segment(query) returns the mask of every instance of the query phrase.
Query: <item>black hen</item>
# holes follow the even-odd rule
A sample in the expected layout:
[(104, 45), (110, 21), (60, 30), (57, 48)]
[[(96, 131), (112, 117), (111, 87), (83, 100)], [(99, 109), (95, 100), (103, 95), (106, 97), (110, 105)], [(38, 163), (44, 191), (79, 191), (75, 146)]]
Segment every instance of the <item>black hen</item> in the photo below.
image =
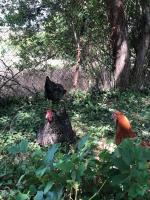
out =
[(56, 118), (56, 122), (59, 127), (60, 132), (64, 135), (65, 141), (69, 143), (74, 143), (75, 141), (76, 136), (74, 131), (72, 129), (71, 123), (69, 118), (68, 113), (67, 113), (65, 108), (58, 110), (55, 115)]
[(45, 83), (45, 98), (53, 101), (54, 102), (58, 102), (60, 99), (61, 101), (61, 99), (66, 92), (66, 91), (62, 85), (54, 82), (50, 80), (50, 79), (47, 75)]
[(63, 142), (70, 144), (75, 142), (76, 141), (76, 137), (75, 133), (72, 129), (71, 123), (69, 119), (69, 117), (65, 109), (62, 109), (57, 111), (53, 110), (48, 110), (46, 114), (46, 120), (45, 124), (43, 128), (39, 130), (37, 137), (37, 141), (40, 145), (45, 146), (56, 143), (65, 143)]

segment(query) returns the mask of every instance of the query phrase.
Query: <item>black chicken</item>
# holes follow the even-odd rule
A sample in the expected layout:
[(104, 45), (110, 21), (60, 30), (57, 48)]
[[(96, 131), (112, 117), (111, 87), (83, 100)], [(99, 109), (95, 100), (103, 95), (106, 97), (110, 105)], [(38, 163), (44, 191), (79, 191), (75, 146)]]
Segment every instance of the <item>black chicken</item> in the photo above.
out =
[(65, 109), (62, 109), (58, 111), (52, 110), (48, 110), (46, 114), (46, 122), (44, 128), (40, 129), (39, 132), (37, 136), (37, 141), (40, 145), (45, 146), (56, 143), (65, 143), (63, 142), (70, 144), (75, 142), (76, 141), (76, 137), (74, 132), (72, 129), (71, 123), (69, 119), (69, 117)]
[(53, 101), (51, 102), (58, 102), (60, 99), (61, 101), (61, 99), (66, 92), (66, 91), (62, 85), (54, 82), (50, 80), (50, 79), (47, 75), (45, 83), (45, 98), (51, 100)]

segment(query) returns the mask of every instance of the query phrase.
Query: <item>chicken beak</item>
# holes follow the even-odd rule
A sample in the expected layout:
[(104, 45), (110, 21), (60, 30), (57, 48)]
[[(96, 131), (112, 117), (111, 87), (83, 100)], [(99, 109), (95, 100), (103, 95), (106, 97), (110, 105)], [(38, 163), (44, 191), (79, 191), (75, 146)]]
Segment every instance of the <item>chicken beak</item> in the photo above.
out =
[(54, 115), (52, 111), (48, 112), (47, 111), (45, 118), (50, 122), (52, 122), (53, 118), (53, 114)]

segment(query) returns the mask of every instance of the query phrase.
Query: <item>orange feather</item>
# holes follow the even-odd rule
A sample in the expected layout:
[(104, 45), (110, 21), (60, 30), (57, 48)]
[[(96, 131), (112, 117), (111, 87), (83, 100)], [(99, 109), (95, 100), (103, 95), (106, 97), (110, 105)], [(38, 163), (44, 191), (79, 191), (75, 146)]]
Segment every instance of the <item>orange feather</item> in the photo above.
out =
[[(116, 130), (115, 141), (116, 145), (118, 145), (126, 138), (136, 138), (136, 136), (137, 136), (135, 132), (133, 132), (131, 125), (128, 119), (123, 113), (119, 111), (115, 111), (113, 114), (113, 118), (115, 119), (116, 123)], [(150, 148), (150, 143), (146, 141), (142, 140), (141, 143), (141, 145), (146, 147)]]

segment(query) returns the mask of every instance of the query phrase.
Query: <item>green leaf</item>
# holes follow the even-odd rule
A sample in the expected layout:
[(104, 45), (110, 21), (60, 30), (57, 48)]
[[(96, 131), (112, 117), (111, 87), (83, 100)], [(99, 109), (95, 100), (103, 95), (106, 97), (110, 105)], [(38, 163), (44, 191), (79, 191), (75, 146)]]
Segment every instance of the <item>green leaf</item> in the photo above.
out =
[(71, 171), (74, 167), (74, 163), (70, 160), (64, 160), (64, 161), (57, 163), (56, 166), (57, 168), (64, 172), (70, 172), (70, 169)]
[(131, 148), (133, 148), (130, 142), (126, 141), (119, 147), (119, 151), (122, 159), (126, 164), (127, 165), (129, 166), (132, 162), (132, 153), (133, 155), (132, 150)]
[(47, 164), (48, 164), (53, 160), (54, 156), (58, 149), (60, 145), (61, 144), (56, 144), (52, 145), (52, 146), (48, 151), (46, 155), (44, 160), (46, 163)]
[(25, 200), (29, 199), (29, 196), (26, 194), (24, 194), (20, 192), (19, 193), (18, 195), (17, 193), (16, 200)]
[(62, 199), (63, 191), (63, 187), (58, 187), (60, 188), (56, 188), (58, 189), (51, 192), (48, 192), (46, 199), (47, 200), (61, 200)]
[(84, 173), (87, 168), (87, 163), (80, 163), (79, 167), (78, 168), (78, 176), (83, 176)]
[(45, 194), (51, 189), (54, 184), (53, 182), (48, 182), (45, 187), (44, 190), (44, 194)]
[(52, 192), (48, 192), (46, 200), (59, 200), (58, 197), (57, 192), (53, 191)]
[(141, 196), (144, 196), (145, 193), (148, 188), (145, 184), (145, 187), (144, 185), (140, 186), (140, 184), (136, 183), (132, 184), (132, 187), (129, 188), (129, 197), (134, 198)]
[(85, 145), (89, 138), (89, 137), (88, 133), (87, 135), (83, 136), (80, 140), (77, 145), (78, 150), (81, 150)]
[(30, 185), (29, 190), (29, 191), (31, 195), (36, 193), (37, 190), (35, 185)]
[(58, 192), (57, 190), (58, 200), (63, 199), (61, 198), (63, 194), (63, 187), (62, 187), (60, 188), (59, 188)]
[(130, 166), (129, 165), (125, 165), (127, 164), (121, 159), (123, 158), (116, 159), (118, 158), (111, 158), (113, 159), (112, 162), (115, 166), (116, 167), (121, 171), (124, 171), (129, 170)]
[(11, 155), (12, 154), (16, 155), (19, 151), (19, 149), (17, 145), (16, 146), (12, 146), (8, 147), (8, 151)]
[(36, 175), (39, 176), (43, 176), (47, 169), (47, 166), (45, 167), (46, 166), (42, 166), (36, 170)]
[(113, 186), (118, 185), (122, 183), (128, 179), (127, 175), (125, 174), (121, 175), (123, 174), (121, 174), (114, 176), (112, 179), (112, 184)]
[(44, 195), (43, 191), (38, 191), (35, 197), (34, 196), (34, 200), (44, 200), (44, 198), (43, 193)]
[(27, 152), (28, 148), (28, 141), (26, 140), (22, 140), (19, 144), (19, 148), (20, 152), (25, 153)]
[(38, 158), (42, 156), (43, 154), (42, 150), (41, 149), (37, 149), (32, 153), (31, 157), (34, 158)]
[(139, 162), (138, 165), (138, 169), (141, 170), (146, 170), (146, 163), (144, 162)]
[(143, 149), (143, 156), (144, 154), (143, 159), (145, 159), (146, 161), (149, 160), (150, 160), (150, 149), (148, 148), (142, 147)]
[(19, 179), (17, 183), (17, 187), (18, 186), (20, 185), (22, 180), (25, 176), (25, 174), (23, 174)]

